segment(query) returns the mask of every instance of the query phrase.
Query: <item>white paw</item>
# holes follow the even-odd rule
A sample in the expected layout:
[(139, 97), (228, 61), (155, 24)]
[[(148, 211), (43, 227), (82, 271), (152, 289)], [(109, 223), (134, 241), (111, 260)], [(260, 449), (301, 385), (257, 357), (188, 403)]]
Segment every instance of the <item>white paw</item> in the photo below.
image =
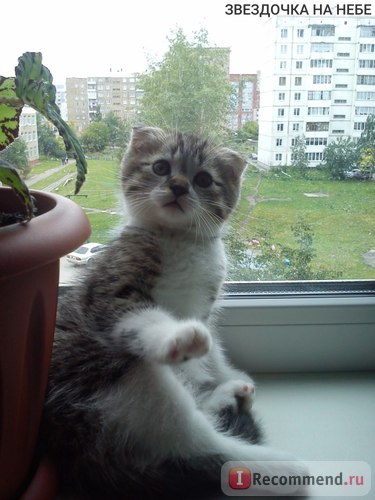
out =
[(226, 408), (232, 408), (236, 411), (247, 411), (251, 409), (255, 395), (255, 387), (250, 381), (236, 380), (231, 380), (218, 386), (209, 397), (204, 406), (212, 413), (217, 413)]
[(212, 339), (209, 330), (201, 323), (197, 321), (187, 321), (182, 323), (173, 336), (167, 339), (162, 349), (163, 353), (160, 360), (162, 362), (175, 364), (189, 359), (203, 356), (210, 351), (212, 344)]

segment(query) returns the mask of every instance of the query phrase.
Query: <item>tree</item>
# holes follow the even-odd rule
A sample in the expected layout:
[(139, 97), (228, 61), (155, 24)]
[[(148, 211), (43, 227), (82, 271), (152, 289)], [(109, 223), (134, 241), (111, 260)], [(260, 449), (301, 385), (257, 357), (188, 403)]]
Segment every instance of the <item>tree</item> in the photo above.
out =
[(147, 73), (140, 76), (140, 85), (144, 92), (141, 102), (140, 117), (147, 124), (160, 126), (174, 130), (178, 129), (184, 132), (208, 134), (215, 136), (221, 136), (227, 126), (227, 118), (230, 107), (230, 97), (232, 90), (228, 76), (228, 69), (229, 49), (209, 47), (206, 30), (201, 30), (195, 33), (193, 42), (188, 41), (180, 28), (169, 41), (169, 49), (160, 63), (152, 64)]
[(349, 171), (356, 167), (358, 159), (358, 150), (354, 141), (349, 138), (340, 138), (336, 141), (329, 144), (324, 151), (324, 159), (321, 165), (329, 172), (332, 179), (345, 179), (345, 171)]
[(81, 143), (84, 149), (89, 152), (98, 152), (103, 151), (109, 142), (109, 132), (108, 127), (105, 123), (101, 122), (93, 122), (85, 128), (80, 137)]
[(366, 120), (365, 127), (359, 139), (357, 144), (358, 152), (358, 166), (364, 175), (368, 176), (368, 178), (371, 178), (375, 168), (375, 115), (369, 115)]
[(37, 125), (38, 145), (39, 153), (49, 158), (63, 159), (66, 155), (65, 149), (56, 137), (52, 129), (46, 124), (41, 122), (39, 115), (37, 118)]
[(130, 136), (130, 124), (127, 123), (112, 112), (109, 112), (103, 119), (103, 123), (107, 125), (108, 129), (108, 137), (109, 143), (112, 148), (122, 148), (126, 145), (129, 140)]
[(30, 171), (30, 167), (28, 157), (28, 153), (27, 146), (24, 140), (19, 137), (5, 149), (0, 152), (0, 158), (6, 161), (15, 167), (20, 173), (23, 178), (26, 178)]
[(308, 166), (309, 164), (306, 154), (306, 143), (305, 136), (303, 135), (295, 138), (293, 147), (291, 145), (291, 151), (292, 159), (291, 164), (292, 168), (296, 169), (303, 177), (307, 177)]

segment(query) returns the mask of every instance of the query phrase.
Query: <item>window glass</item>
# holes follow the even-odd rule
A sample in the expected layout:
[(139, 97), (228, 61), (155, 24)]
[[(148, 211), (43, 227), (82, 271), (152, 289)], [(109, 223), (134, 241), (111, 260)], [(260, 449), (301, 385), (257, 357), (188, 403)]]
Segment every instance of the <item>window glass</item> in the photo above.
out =
[[(337, 15), (333, 12), (312, 15), (313, 1), (305, 3), (310, 15), (260, 15), (253, 12), (254, 4), (205, 1), (198, 6), (193, 2), (145, 1), (128, 4), (125, 16), (120, 14), (118, 1), (107, 0), (100, 10), (91, 10), (85, 2), (76, 3), (74, 13), (68, 8), (59, 11), (58, 20), (48, 7), (47, 19), (39, 15), (46, 10), (47, 0), (36, 0), (25, 4), (22, 15), (17, 20), (17, 43), (10, 43), (0, 59), (0, 75), (12, 76), (22, 47), (26, 50), (41, 49), (44, 64), (52, 71), (61, 115), (71, 124), (82, 143), (88, 160), (89, 176), (78, 196), (74, 196), (74, 158), (65, 159), (65, 154), (54, 130), (36, 116), (22, 115), (20, 135), (27, 145), (30, 168), (26, 173), (31, 186), (69, 196), (85, 208), (93, 228), (90, 242), (107, 244), (124, 220), (119, 182), (120, 162), (133, 126), (140, 123), (207, 134), (218, 142), (241, 152), (249, 163), (244, 175), (241, 201), (226, 236), (230, 260), (230, 279), (259, 281), (375, 279), (375, 16)], [(3, 23), (3, 39), (13, 40), (15, 27), (10, 23)]]

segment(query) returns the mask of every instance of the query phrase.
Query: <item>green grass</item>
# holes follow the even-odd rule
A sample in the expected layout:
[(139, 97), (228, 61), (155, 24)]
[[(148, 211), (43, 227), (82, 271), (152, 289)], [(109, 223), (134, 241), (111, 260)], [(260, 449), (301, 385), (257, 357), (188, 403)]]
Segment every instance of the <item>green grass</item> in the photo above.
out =
[[(317, 254), (315, 264), (336, 271), (341, 271), (343, 279), (375, 279), (375, 269), (364, 262), (362, 255), (375, 247), (375, 182), (341, 181), (332, 181), (319, 172), (311, 172), (311, 179), (304, 179), (296, 175), (291, 178), (279, 172), (261, 173), (254, 169), (249, 169), (245, 175), (240, 204), (233, 218), (232, 225), (238, 235), (245, 240), (264, 238), (265, 233), (272, 236), (268, 238), (276, 245), (295, 246), (291, 228), (301, 216), (311, 225), (314, 233), (313, 244)], [(81, 190), (80, 195), (71, 197), (85, 209), (93, 229), (89, 240), (104, 243), (112, 239), (113, 231), (122, 222), (121, 209), (121, 194), (119, 178), (119, 162), (114, 160), (104, 160), (96, 159), (88, 162), (89, 172), (87, 179)], [(40, 190), (49, 185), (67, 172), (52, 175), (37, 185)], [(59, 189), (54, 192), (65, 196), (73, 194), (74, 181)], [(314, 198), (305, 196), (304, 193), (322, 193), (328, 196)], [(53, 168), (59, 162), (52, 162), (48, 165), (43, 162), (45, 167)], [(69, 167), (75, 178), (75, 166)]]
[[(239, 208), (234, 219), (234, 227), (244, 240), (261, 239), (265, 234), (272, 235), (273, 244), (294, 246), (295, 242), (290, 228), (301, 217), (312, 226), (314, 235), (313, 244), (317, 253), (316, 264), (335, 271), (341, 271), (343, 279), (375, 279), (375, 269), (364, 262), (362, 255), (375, 247), (375, 182), (341, 181), (333, 181), (316, 172), (311, 180), (297, 177), (290, 178), (280, 173), (261, 174), (251, 170), (247, 175), (243, 188), (243, 194)], [(308, 197), (304, 193), (322, 193), (328, 196), (318, 197)], [(255, 205), (250, 203), (248, 199), (251, 196), (256, 197)]]
[(61, 166), (61, 161), (55, 160), (45, 160), (43, 159), (37, 162), (32, 168), (28, 176), (29, 178), (35, 175), (37, 175), (43, 173), (47, 170)]

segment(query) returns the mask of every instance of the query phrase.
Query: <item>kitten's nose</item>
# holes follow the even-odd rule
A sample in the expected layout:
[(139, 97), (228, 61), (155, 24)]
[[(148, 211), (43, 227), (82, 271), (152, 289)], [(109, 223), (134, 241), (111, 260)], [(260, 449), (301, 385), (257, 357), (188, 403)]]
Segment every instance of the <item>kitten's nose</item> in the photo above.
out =
[(188, 193), (189, 191), (189, 185), (188, 181), (182, 178), (178, 177), (179, 178), (172, 178), (169, 183), (169, 187), (175, 196), (178, 197)]

